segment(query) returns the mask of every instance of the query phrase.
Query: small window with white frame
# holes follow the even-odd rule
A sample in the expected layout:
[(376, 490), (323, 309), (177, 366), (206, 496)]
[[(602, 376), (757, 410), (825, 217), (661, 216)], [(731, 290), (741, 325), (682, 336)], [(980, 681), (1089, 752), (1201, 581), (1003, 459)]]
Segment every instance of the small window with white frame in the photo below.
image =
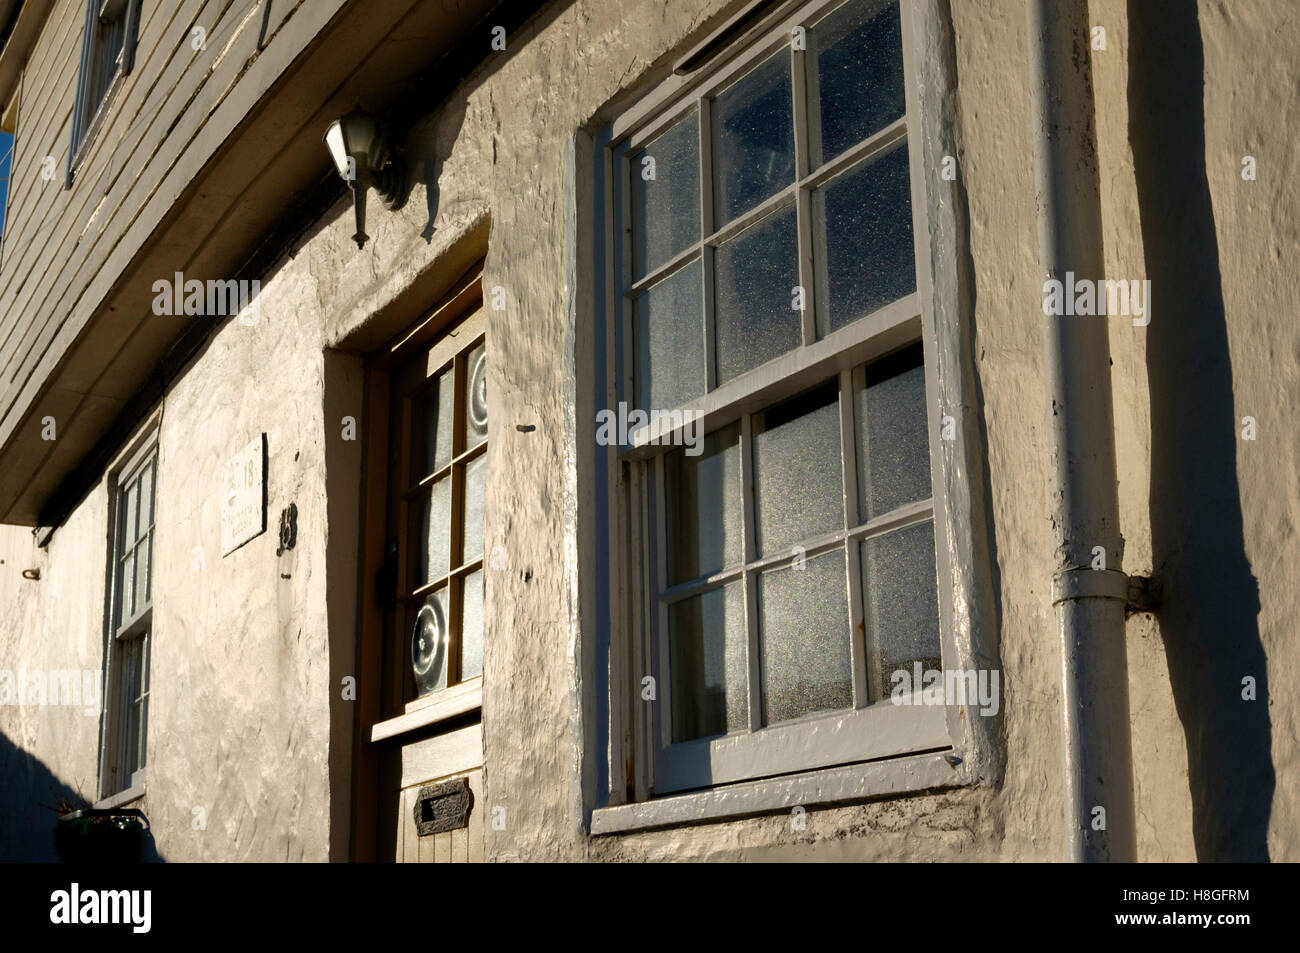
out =
[(131, 72), (142, 0), (86, 0), (82, 51), (72, 125), (68, 172), (69, 184), (77, 167), (83, 150), (101, 126), (118, 80)]
[(152, 639), (152, 572), (158, 456), (156, 437), (151, 437), (128, 461), (115, 480), (112, 497), (114, 517), (111, 550), (108, 647), (106, 657), (101, 782), (101, 798), (143, 791), (148, 721), (150, 652)]
[(907, 27), (898, 0), (821, 0), (787, 5), (769, 27), (685, 78), (676, 75), (613, 124), (604, 156), (612, 212), (608, 235), (611, 398), (643, 412), (642, 424), (610, 452), (616, 481), (628, 489), (613, 523), (622, 530), (623, 587), (634, 596), (626, 619), (633, 667), (652, 674), (654, 705), (634, 705), (652, 796), (948, 748), (952, 745), (943, 706), (898, 704), (898, 672), (941, 671), (945, 664), (936, 565), (936, 490), (942, 487), (933, 335), (917, 287), (927, 262), (916, 126), (916, 96), (907, 78)]

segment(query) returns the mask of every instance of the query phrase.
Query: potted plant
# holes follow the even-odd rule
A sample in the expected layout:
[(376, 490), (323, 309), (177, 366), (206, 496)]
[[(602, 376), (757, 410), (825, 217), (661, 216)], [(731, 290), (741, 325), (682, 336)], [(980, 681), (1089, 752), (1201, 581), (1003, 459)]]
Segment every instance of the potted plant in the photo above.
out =
[(138, 809), (94, 809), (62, 798), (55, 806), (58, 816), (54, 830), (56, 851), (64, 862), (136, 863), (140, 861), (143, 838), (148, 825), (146, 816)]

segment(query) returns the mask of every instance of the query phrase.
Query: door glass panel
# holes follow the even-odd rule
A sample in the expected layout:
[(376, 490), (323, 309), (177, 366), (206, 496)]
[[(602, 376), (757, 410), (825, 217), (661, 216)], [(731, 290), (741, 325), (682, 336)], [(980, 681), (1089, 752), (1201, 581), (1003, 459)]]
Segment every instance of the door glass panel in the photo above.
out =
[(487, 350), (484, 335), (484, 311), (468, 316), (392, 371), (393, 395), (411, 394), (410, 403), (390, 402), (387, 457), (391, 462), (410, 458), (410, 468), (389, 464), (386, 535), (382, 570), (384, 610), (383, 718), (401, 715), (412, 700), (482, 674), (485, 576), (482, 567), (466, 573), (466, 568), (482, 559), (487, 461)]
[(417, 588), (445, 576), (450, 568), (451, 479), (444, 477), (432, 485), (427, 493), (422, 496), (415, 505), (415, 575), (413, 586)]
[(462, 679), (468, 679), (483, 674), (483, 639), (484, 573), (481, 569), (466, 575), (463, 586), (463, 607), (461, 615), (462, 633)]
[(411, 670), (415, 681), (417, 695), (423, 695), (447, 686), (447, 657), (449, 642), (448, 611), (445, 586), (430, 594), (419, 607), (411, 613), (412, 621), (408, 629)]
[(467, 384), (466, 405), (466, 449), (470, 449), (481, 443), (488, 437), (487, 370), (485, 345), (481, 343), (470, 351), (465, 363)]
[(436, 377), (430, 385), (412, 401), (412, 413), (415, 438), (412, 456), (413, 465), (412, 481), (416, 482), (447, 465), (452, 457), (452, 439), (454, 418), (453, 401), (453, 371), (448, 369)]
[(462, 564), (469, 563), (483, 555), (483, 527), (485, 482), (487, 458), (482, 454), (465, 465), (465, 488), (464, 521), (462, 538), (463, 544)]

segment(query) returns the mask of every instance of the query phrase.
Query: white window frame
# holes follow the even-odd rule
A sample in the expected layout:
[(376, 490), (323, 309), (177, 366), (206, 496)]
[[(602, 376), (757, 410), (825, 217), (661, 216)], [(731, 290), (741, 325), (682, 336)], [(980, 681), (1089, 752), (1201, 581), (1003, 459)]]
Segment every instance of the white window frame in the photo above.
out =
[[(599, 792), (590, 821), (593, 834), (804, 804), (987, 781), (1001, 774), (994, 718), (979, 716), (978, 705), (936, 707), (877, 705), (815, 716), (754, 731), (676, 745), (665, 766), (668, 690), (659, 684), (655, 703), (642, 701), (642, 677), (666, 667), (667, 639), (652, 638), (659, 590), (651, 573), (665, 549), (654, 507), (663, 497), (643, 484), (662, 488), (662, 465), (636, 466), (676, 435), (668, 423), (636, 433), (632, 451), (607, 447), (600, 463), (608, 467), (611, 631), (609, 641), (608, 786)], [(844, 397), (854, 368), (919, 340), (924, 348), (933, 498), (893, 517), (899, 527), (933, 512), (944, 669), (997, 668), (995, 615), (983, 488), (984, 461), (970, 341), (970, 279), (959, 237), (964, 228), (965, 194), (938, 174), (944, 155), (956, 155), (949, 92), (956, 77), (951, 32), (938, 0), (900, 0), (906, 115), (810, 174), (805, 146), (796, 144), (796, 182), (725, 227), (728, 235), (791, 199), (804, 203), (814, 187), (871, 153), (907, 136), (916, 266), (916, 292), (816, 341), (813, 307), (804, 309), (803, 346), (694, 400), (706, 434), (802, 390), (840, 375), (841, 415), (852, 413)], [(624, 322), (623, 365), (629, 378), (633, 367), (624, 288), (639, 289), (654, 279), (616, 275), (616, 207), (628, 218), (625, 157), (688, 112), (699, 107), (707, 130), (708, 95), (788, 44), (794, 26), (807, 27), (841, 5), (841, 0), (789, 1), (694, 73), (670, 76), (586, 142), (602, 191), (592, 223), (604, 240), (604, 293), (593, 295), (593, 320), (607, 322), (603, 360), (606, 406), (616, 407), (621, 394), (635, 394), (630, 380), (618, 381), (612, 315)], [(702, 141), (700, 189), (705, 218), (700, 241), (651, 274), (663, 275), (689, 258), (710, 235), (708, 143)], [(804, 70), (794, 69), (796, 143), (805, 141)], [(800, 284), (812, 295), (810, 240), (800, 225)], [(676, 793), (696, 777), (712, 778), (704, 790)], [(940, 440), (941, 420), (951, 415), (954, 440)], [(706, 276), (706, 329), (712, 323)], [(851, 539), (877, 526), (851, 528)], [(860, 601), (849, 609), (860, 620)]]
[[(71, 131), (68, 164), (65, 186), (70, 186), (88, 151), (104, 122), (124, 78), (129, 75), (133, 67), (142, 0), (86, 0), (86, 8)], [(108, 24), (116, 24), (121, 31), (121, 42), (113, 61), (111, 76), (96, 100), (92, 85), (97, 72), (108, 68), (107, 54), (104, 48), (106, 38), (100, 27)]]
[(146, 603), (131, 616), (119, 621), (118, 616), (122, 598), (119, 567), (125, 538), (121, 521), (121, 501), (124, 490), (129, 491), (149, 464), (154, 464), (151, 510), (154, 520), (132, 544), (138, 546), (156, 527), (160, 461), (158, 428), (154, 424), (109, 478), (110, 524), (108, 551), (103, 709), (101, 721), (99, 807), (112, 807), (144, 795), (147, 764), (147, 714), (143, 715), (138, 744), (142, 765), (122, 782), (117, 777), (127, 750), (128, 713), (135, 700), (125, 697), (125, 673), (120, 670), (125, 641), (140, 639), (144, 676), (142, 697), (146, 706), (153, 684), (148, 671), (153, 637), (153, 557), (157, 550), (156, 535), (150, 554), (150, 580), (146, 593)]

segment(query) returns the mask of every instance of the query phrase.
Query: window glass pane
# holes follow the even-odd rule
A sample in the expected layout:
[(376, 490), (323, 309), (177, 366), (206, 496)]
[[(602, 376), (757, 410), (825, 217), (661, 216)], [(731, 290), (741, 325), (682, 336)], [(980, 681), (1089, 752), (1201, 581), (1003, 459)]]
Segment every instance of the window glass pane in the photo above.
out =
[(637, 406), (644, 410), (677, 408), (704, 394), (705, 377), (700, 264), (697, 260), (635, 298), (634, 314), (637, 386)]
[(462, 680), (482, 675), (483, 669), (483, 624), (484, 574), (482, 569), (466, 575), (463, 586), (463, 598), (461, 618), (462, 632), (462, 653), (461, 674)]
[(930, 464), (922, 345), (918, 343), (867, 366), (859, 377), (866, 385), (855, 384), (855, 413), (858, 442), (859, 506), (863, 521), (888, 512), (905, 504), (930, 498), (931, 492)]
[(137, 550), (135, 585), (133, 603), (133, 612), (138, 612), (148, 604), (151, 579), (151, 560), (153, 535), (151, 531), (138, 545)]
[(138, 771), (144, 768), (146, 764), (147, 721), (149, 700), (147, 694), (139, 702), (136, 707), (137, 739), (135, 757), (132, 772)]
[(743, 527), (739, 439), (740, 425), (735, 423), (706, 436), (699, 456), (689, 456), (681, 449), (666, 456), (667, 561), (670, 584), (696, 578), (743, 561)]
[(452, 438), (454, 418), (453, 402), (454, 394), (452, 386), (453, 376), (452, 370), (448, 369), (436, 377), (432, 383), (412, 400), (412, 421), (415, 437), (412, 453), (412, 481), (415, 482), (435, 472), (450, 462), (452, 455)]
[(154, 520), (154, 481), (156, 466), (156, 460), (152, 460), (144, 469), (141, 479), (141, 493), (139, 534), (144, 535), (152, 524)]
[(121, 565), (120, 589), (118, 594), (119, 606), (117, 622), (119, 626), (134, 615), (135, 580), (136, 572), (136, 551), (132, 551), (126, 556)]
[(890, 677), (895, 670), (904, 669), (912, 679), (913, 663), (919, 661), (923, 670), (941, 670), (941, 659), (933, 523), (928, 521), (866, 540), (862, 544), (862, 567), (868, 631), (880, 662), (881, 678), (877, 697), (888, 697), (892, 688)]
[[(643, 346), (638, 342), (632, 327), (637, 322), (634, 315), (632, 322), (625, 321), (622, 300), (611, 315), (612, 319), (607, 326), (601, 329), (606, 334), (612, 334), (614, 341), (614, 365), (616, 388), (616, 402), (632, 405), (636, 402), (635, 382), (630, 380), (632, 368), (637, 366), (637, 356), (625, 353), (625, 348)], [(615, 245), (621, 248), (621, 243), (616, 241)], [(615, 203), (619, 200), (616, 192)], [(597, 352), (603, 352), (603, 346)], [(635, 312), (635, 306), (631, 310)]]
[(764, 572), (758, 576), (758, 603), (762, 665), (762, 700), (763, 724), (768, 725), (820, 711), (828, 711), (852, 707), (852, 683), (846, 571), (843, 549), (807, 560), (802, 569), (790, 567)]
[[(812, 134), (814, 165), (820, 165), (902, 116), (905, 110), (901, 33), (898, 5), (873, 1), (848, 3), (813, 27), (810, 47), (817, 67), (815, 81), (810, 87), (820, 105), (820, 156), (816, 148), (817, 134)], [(816, 110), (810, 108), (810, 116), (816, 116)]]
[(151, 634), (147, 631), (140, 637), (144, 656), (143, 664), (141, 670), (140, 682), (142, 694), (147, 697), (149, 690), (149, 680), (151, 645)]
[(412, 622), (408, 629), (410, 641), (409, 658), (418, 696), (447, 686), (448, 616), (446, 594), (446, 586), (427, 596), (422, 605), (412, 613)]
[(0, 132), (0, 234), (3, 234), (9, 178), (12, 170), (12, 146), (14, 137), (12, 132)]
[(80, 113), (74, 148), (80, 146), (91, 122), (107, 93), (112, 81), (117, 74), (125, 37), (124, 16), (120, 11), (117, 16), (107, 22), (96, 22), (94, 29), (88, 33), (85, 41), (87, 57), (85, 61), (88, 81), (86, 85), (84, 98), (79, 98)]
[(466, 408), (466, 449), (472, 448), (483, 442), (487, 438), (488, 421), (487, 398), (487, 374), (485, 345), (481, 342), (469, 352), (465, 363), (467, 383)]
[(833, 381), (806, 394), (755, 415), (753, 443), (757, 540), (759, 555), (770, 555), (816, 535), (843, 528), (843, 493), (837, 384)]
[(672, 740), (678, 742), (746, 729), (748, 725), (748, 685), (743, 584), (736, 582), (674, 604), (669, 609), (670, 665)]
[(630, 156), (633, 265), (633, 281), (661, 265), (699, 239), (700, 218), (698, 114), (694, 110), (644, 148)]
[(712, 150), (715, 227), (720, 227), (791, 183), (795, 173), (790, 55), (789, 50), (782, 50), (718, 95), (712, 105)]
[(821, 337), (915, 291), (915, 269), (907, 147), (903, 145), (874, 160), (859, 165), (812, 193), (819, 285), (818, 332)]
[(141, 695), (137, 707), (138, 738), (137, 747), (137, 756), (132, 770), (140, 770), (146, 766), (147, 726), (149, 702), (149, 674), (151, 642), (148, 632), (139, 639), (143, 658), (139, 679)]
[(123, 490), (125, 503), (123, 521), (119, 546), (119, 551), (124, 553), (127, 549), (138, 537), (139, 493), (140, 485), (137, 480)]
[(141, 640), (137, 638), (118, 640), (117, 645), (121, 667), (121, 681), (122, 695), (118, 701), (122, 718), (121, 735), (124, 746), (121, 753), (125, 776), (119, 779), (119, 783), (123, 788), (129, 784), (130, 774), (136, 769), (138, 762), (139, 724), (139, 708), (136, 700), (140, 697), (141, 651)]
[(451, 481), (447, 476), (432, 485), (429, 492), (414, 503), (415, 517), (415, 536), (413, 542), (414, 567), (415, 575), (412, 585), (417, 588), (446, 575), (449, 570), (450, 549)]
[(462, 533), (463, 549), (462, 564), (469, 563), (483, 554), (483, 529), (485, 477), (487, 460), (486, 455), (481, 455), (468, 463), (465, 468), (465, 509)]
[(126, 747), (124, 755), (125, 772), (121, 782), (123, 789), (129, 786), (132, 774), (138, 769), (139, 759), (139, 744), (140, 706), (135, 702), (131, 702), (126, 705), (125, 719)]
[(796, 212), (793, 205), (767, 217), (718, 247), (715, 253), (715, 310), (717, 379), (720, 384), (797, 347), (801, 340), (801, 312), (793, 308), (794, 288), (799, 284)]

